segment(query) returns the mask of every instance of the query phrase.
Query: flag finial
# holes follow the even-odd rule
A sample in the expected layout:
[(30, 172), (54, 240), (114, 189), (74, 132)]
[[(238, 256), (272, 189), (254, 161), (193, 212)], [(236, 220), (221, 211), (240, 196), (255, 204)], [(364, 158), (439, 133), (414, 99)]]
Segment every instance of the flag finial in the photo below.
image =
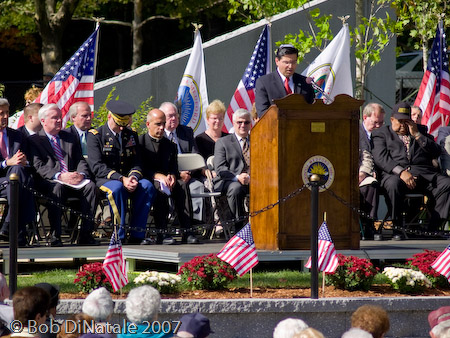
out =
[(203, 25), (201, 24), (196, 23), (192, 23), (192, 25), (193, 25), (195, 29), (194, 31), (195, 33), (201, 29)]
[(338, 17), (342, 22), (343, 25), (347, 23), (346, 22), (350, 17), (350, 15), (345, 15), (347, 16), (340, 16)]

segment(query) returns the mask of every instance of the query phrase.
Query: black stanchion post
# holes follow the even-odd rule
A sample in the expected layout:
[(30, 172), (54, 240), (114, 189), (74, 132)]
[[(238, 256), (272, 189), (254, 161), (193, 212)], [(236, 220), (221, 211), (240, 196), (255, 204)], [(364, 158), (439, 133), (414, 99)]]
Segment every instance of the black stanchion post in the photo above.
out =
[(320, 176), (316, 174), (312, 174), (310, 178), (311, 188), (311, 299), (318, 299), (318, 206), (319, 188)]
[(9, 285), (11, 297), (17, 289), (17, 258), (18, 236), (18, 216), (19, 208), (18, 210), (19, 198), (19, 177), (16, 173), (12, 173), (9, 178), (10, 182), (10, 200), (8, 201), (9, 207), (10, 218), (9, 233), (10, 253), (9, 272), (10, 270), (9, 281)]

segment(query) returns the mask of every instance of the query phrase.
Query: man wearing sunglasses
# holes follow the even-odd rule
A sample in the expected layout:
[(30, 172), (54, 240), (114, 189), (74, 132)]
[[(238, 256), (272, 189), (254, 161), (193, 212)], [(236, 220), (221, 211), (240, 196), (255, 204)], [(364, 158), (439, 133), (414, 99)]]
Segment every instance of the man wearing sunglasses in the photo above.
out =
[[(246, 109), (238, 109), (233, 115), (233, 121), (234, 133), (221, 138), (215, 143), (214, 160), (214, 167), (217, 175), (214, 179), (214, 186), (215, 190), (226, 194), (229, 206), (232, 213), (235, 218), (240, 218), (245, 216), (244, 199), (249, 192), (250, 176), (250, 143), (249, 134), (251, 127), (252, 116)], [(240, 230), (244, 224), (245, 220), (242, 220), (235, 224), (236, 232)]]
[(269, 107), (273, 104), (273, 100), (282, 98), (292, 93), (304, 95), (306, 102), (313, 103), (315, 95), (311, 84), (308, 84), (305, 77), (295, 72), (297, 65), (298, 51), (293, 45), (288, 44), (279, 46), (276, 55), (275, 62), (277, 67), (276, 71), (258, 78), (255, 87), (255, 101), (258, 117), (261, 117)]

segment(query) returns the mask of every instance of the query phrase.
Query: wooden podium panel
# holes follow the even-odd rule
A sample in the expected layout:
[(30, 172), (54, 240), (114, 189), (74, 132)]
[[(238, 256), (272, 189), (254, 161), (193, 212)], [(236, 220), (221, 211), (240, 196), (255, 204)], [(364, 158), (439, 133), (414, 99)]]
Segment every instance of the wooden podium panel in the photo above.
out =
[[(293, 94), (276, 101), (251, 131), (251, 164), (250, 211), (256, 211), (275, 202), (303, 186), (302, 169), (306, 161), (313, 156), (321, 155), (330, 161), (334, 168), (334, 183), (328, 188), (355, 207), (359, 205), (358, 172), (359, 126), (359, 109), (363, 102), (344, 95), (337, 96), (332, 104), (326, 105), (319, 99), (312, 105), (305, 102), (302, 95)], [(252, 230), (257, 249), (279, 250), (290, 249), (310, 249), (310, 189), (305, 189), (295, 197), (271, 209), (251, 218)], [(359, 249), (359, 228), (358, 215), (327, 192), (320, 192), (319, 197), (319, 219), (322, 219), (323, 212), (327, 212), (327, 221), (330, 232), (337, 249)]]

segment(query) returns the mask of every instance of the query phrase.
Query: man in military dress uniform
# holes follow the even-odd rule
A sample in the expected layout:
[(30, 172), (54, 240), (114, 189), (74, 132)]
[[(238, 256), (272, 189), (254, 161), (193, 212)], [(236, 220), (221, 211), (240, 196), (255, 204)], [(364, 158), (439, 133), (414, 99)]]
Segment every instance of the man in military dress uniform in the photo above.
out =
[(109, 111), (107, 117), (107, 123), (100, 127), (89, 131), (87, 140), (89, 165), (96, 178), (97, 186), (106, 193), (114, 216), (114, 224), (120, 224), (119, 235), (120, 239), (125, 239), (126, 235), (125, 222), (125, 216), (128, 197), (132, 203), (132, 212), (130, 216), (130, 233), (129, 244), (152, 244), (149, 240), (145, 239), (145, 230), (148, 214), (153, 200), (156, 194), (156, 190), (150, 181), (143, 178), (138, 146), (138, 135), (127, 127), (131, 121), (131, 116), (135, 111), (134, 107), (123, 101), (109, 101), (106, 106)]

